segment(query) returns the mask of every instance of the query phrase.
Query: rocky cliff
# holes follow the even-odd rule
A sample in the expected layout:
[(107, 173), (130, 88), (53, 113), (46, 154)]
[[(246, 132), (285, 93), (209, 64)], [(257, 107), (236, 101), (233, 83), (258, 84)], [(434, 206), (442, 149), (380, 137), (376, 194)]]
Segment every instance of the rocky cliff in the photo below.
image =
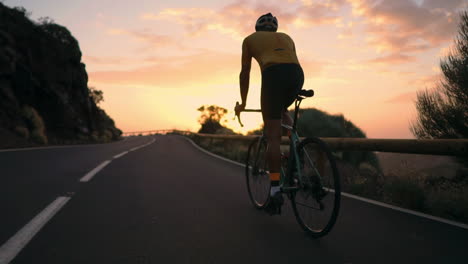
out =
[(0, 3), (0, 148), (35, 145), (52, 144), (62, 144), (96, 142), (106, 142), (120, 138), (121, 131), (115, 127), (113, 120), (101, 109), (97, 106), (88, 87), (88, 78), (85, 66), (81, 61), (81, 53), (78, 42), (65, 27), (54, 23), (49, 19), (44, 19), (39, 22), (34, 22), (28, 19), (26, 11), (22, 8), (10, 8)]

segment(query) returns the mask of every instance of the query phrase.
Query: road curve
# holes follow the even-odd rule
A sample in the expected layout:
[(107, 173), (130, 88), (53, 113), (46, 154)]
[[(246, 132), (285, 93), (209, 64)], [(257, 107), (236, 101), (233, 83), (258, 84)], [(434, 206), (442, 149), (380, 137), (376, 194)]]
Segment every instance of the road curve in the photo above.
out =
[[(179, 136), (156, 136), (154, 143), (138, 150), (130, 152), (114, 160), (97, 173), (89, 182), (79, 182), (80, 178), (103, 161), (108, 160), (132, 147), (128, 145), (110, 148), (103, 145), (87, 150), (78, 147), (56, 154), (45, 151), (33, 169), (18, 168), (24, 175), (18, 178), (19, 183), (32, 183), (30, 188), (9, 191), (10, 196), (0, 194), (3, 210), (14, 214), (31, 207), (38, 208), (47, 206), (53, 196), (65, 192), (73, 192), (70, 200), (45, 226), (17, 256), (11, 263), (260, 263), (467, 263), (468, 234), (467, 230), (344, 197), (339, 218), (333, 231), (326, 237), (316, 240), (306, 237), (295, 221), (289, 206), (282, 216), (269, 216), (251, 206), (246, 193), (242, 167), (213, 157), (200, 151), (184, 138)], [(2, 221), (0, 243), (4, 242), (28, 221), (27, 217), (16, 216), (15, 220)], [(0, 160), (3, 164), (27, 162), (31, 159), (37, 159), (36, 153), (26, 152), (15, 152), (14, 157), (0, 153)], [(140, 137), (141, 142), (128, 142), (124, 144), (136, 145), (149, 141), (150, 137)], [(8, 177), (16, 176), (12, 164), (8, 170)], [(24, 186), (11, 179), (9, 184), (16, 188)], [(1, 193), (9, 188), (0, 186)], [(23, 213), (31, 218), (35, 214)]]

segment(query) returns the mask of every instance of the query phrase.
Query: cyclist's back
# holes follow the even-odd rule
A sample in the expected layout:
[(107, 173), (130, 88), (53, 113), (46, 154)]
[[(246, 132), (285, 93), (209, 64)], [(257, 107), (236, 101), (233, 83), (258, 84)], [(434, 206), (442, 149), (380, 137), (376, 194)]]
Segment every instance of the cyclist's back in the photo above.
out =
[(250, 57), (254, 57), (260, 65), (262, 71), (269, 66), (277, 64), (290, 63), (299, 64), (295, 49), (294, 42), (287, 34), (279, 32), (257, 31), (245, 38), (243, 46), (243, 56)]

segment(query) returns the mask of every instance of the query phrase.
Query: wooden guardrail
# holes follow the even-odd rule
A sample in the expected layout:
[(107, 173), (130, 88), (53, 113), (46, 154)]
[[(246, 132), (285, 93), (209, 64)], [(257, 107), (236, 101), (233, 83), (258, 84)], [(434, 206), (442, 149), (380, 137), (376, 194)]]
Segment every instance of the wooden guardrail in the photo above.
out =
[[(321, 138), (329, 145), (331, 149), (338, 151), (365, 151), (388, 152), (401, 153), (418, 154), (437, 155), (468, 156), (468, 139), (379, 139), (357, 138)], [(226, 140), (237, 141), (252, 141), (256, 136), (232, 135), (206, 134), (194, 133), (189, 131), (173, 130), (151, 130), (147, 131), (124, 132), (123, 136), (176, 133), (194, 137)], [(290, 140), (286, 137), (282, 137), (282, 144), (288, 144)]]
[[(329, 145), (331, 149), (339, 151), (370, 151), (385, 152), (404, 153), (417, 154), (440, 155), (468, 156), (468, 139), (428, 139), (424, 140), (416, 139), (378, 139), (356, 138), (320, 138), (323, 140)], [(228, 135), (206, 134), (199, 134), (193, 133), (191, 136), (205, 138), (230, 140), (249, 141), (257, 136)], [(288, 144), (289, 140), (287, 137), (282, 137), (282, 144)]]
[(132, 136), (144, 135), (161, 134), (165, 134), (175, 132), (181, 134), (190, 134), (193, 132), (178, 130), (173, 130), (175, 129), (170, 130), (164, 129), (166, 130), (151, 130), (141, 131), (123, 132), (122, 135), (123, 137)]

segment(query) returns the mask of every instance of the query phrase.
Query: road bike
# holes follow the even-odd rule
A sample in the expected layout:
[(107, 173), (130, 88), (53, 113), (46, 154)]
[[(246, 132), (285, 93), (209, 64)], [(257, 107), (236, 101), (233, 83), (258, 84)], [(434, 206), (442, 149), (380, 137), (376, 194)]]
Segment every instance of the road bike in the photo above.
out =
[[(289, 137), (289, 155), (282, 152), (281, 163), (280, 191), (290, 199), (295, 216), (299, 224), (308, 235), (315, 238), (321, 237), (330, 232), (336, 221), (339, 212), (341, 195), (340, 178), (333, 153), (324, 141), (315, 137), (308, 137), (301, 140), (296, 129), (300, 105), (303, 99), (314, 96), (313, 90), (301, 90), (295, 101), (294, 121), (292, 126), (282, 124), (283, 129), (287, 129)], [(249, 146), (245, 166), (245, 170), (248, 194), (253, 205), (258, 209), (263, 209), (270, 200), (270, 183), (268, 167), (266, 157), (267, 143), (266, 136), (262, 135), (254, 139)], [(242, 112), (259, 112), (262, 110), (252, 109), (246, 109)], [(241, 127), (240, 112), (235, 111)]]

